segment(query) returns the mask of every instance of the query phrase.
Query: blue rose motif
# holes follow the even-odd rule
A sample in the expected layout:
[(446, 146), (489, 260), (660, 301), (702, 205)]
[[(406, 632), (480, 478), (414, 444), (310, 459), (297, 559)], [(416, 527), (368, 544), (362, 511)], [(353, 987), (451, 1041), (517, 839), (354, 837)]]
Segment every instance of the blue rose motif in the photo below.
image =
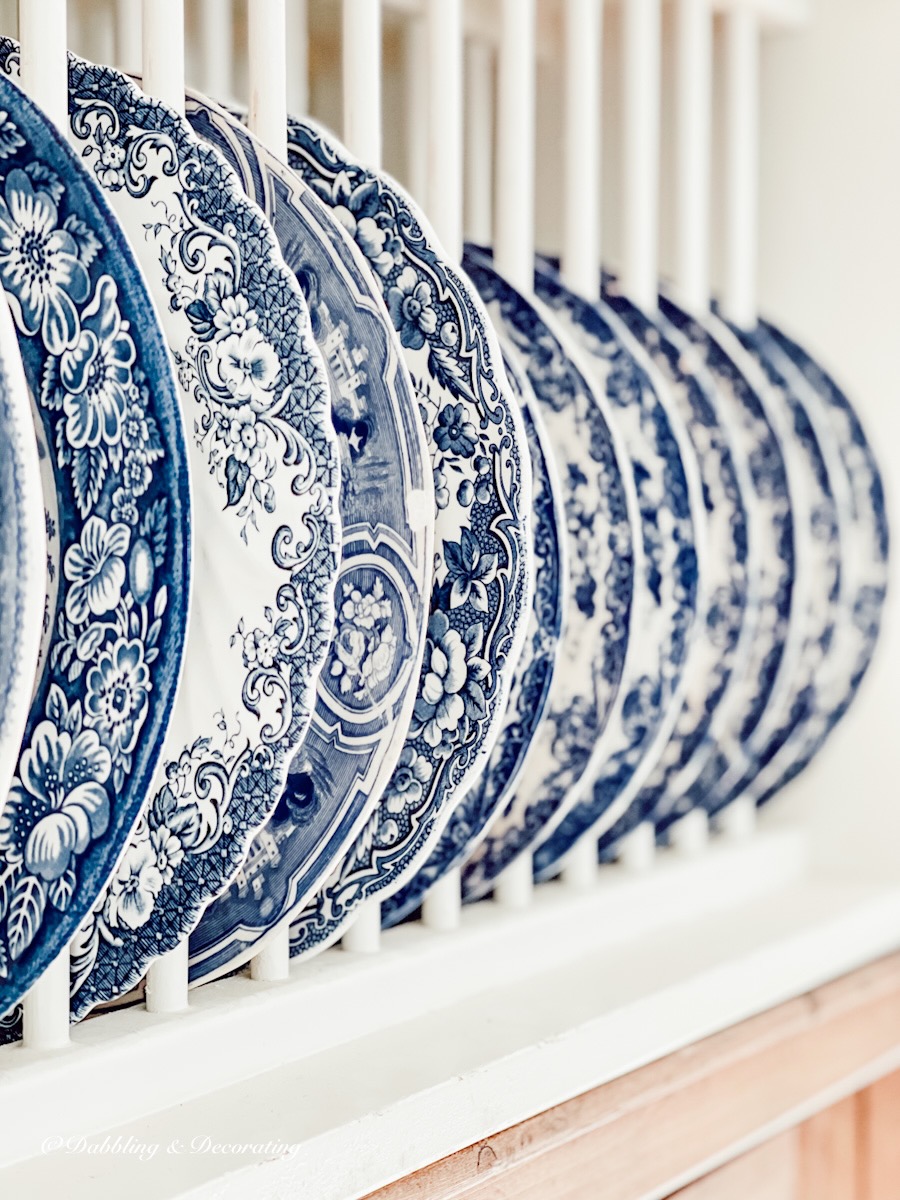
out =
[(444, 556), (448, 571), (448, 578), (453, 580), (450, 597), (450, 608), (457, 608), (470, 601), (477, 610), (487, 613), (488, 607), (487, 587), (497, 578), (498, 554), (483, 554), (476, 537), (467, 529), (463, 529), (459, 543), (444, 541)]
[(405, 746), (402, 752), (385, 796), (385, 806), (390, 813), (397, 814), (407, 809), (416, 809), (421, 802), (426, 784), (432, 779), (433, 767), (425, 757), (419, 754), (410, 746)]
[(465, 409), (461, 403), (445, 405), (438, 416), (438, 423), (434, 432), (435, 441), (442, 452), (456, 454), (467, 458), (473, 455), (477, 440), (477, 432), (473, 424), (465, 419)]
[[(55, 366), (58, 371), (59, 388), (66, 417), (66, 437), (72, 448), (95, 447), (101, 444), (116, 445), (121, 441), (123, 422), (129, 406), (129, 392), (132, 382), (131, 368), (135, 360), (135, 348), (119, 309), (117, 285), (109, 276), (103, 276), (98, 283), (94, 295), (82, 314), (82, 328), (73, 347), (65, 351)], [(51, 370), (44, 387), (45, 404), (52, 386), (55, 370)]]
[(392, 321), (399, 334), (403, 346), (413, 350), (422, 349), (427, 336), (433, 335), (437, 327), (437, 315), (432, 303), (432, 290), (429, 283), (419, 278), (414, 268), (407, 266), (400, 273), (387, 293), (387, 302)]
[(118, 523), (108, 526), (106, 521), (93, 515), (84, 525), (79, 545), (69, 546), (64, 559), (64, 574), (70, 585), (66, 599), (66, 612), (70, 620), (78, 624), (88, 619), (89, 615), (102, 616), (115, 609), (119, 602), (126, 577), (125, 557), (130, 543), (130, 529), (126, 524)]
[(151, 683), (149, 670), (145, 662), (143, 642), (122, 638), (110, 649), (103, 650), (96, 664), (88, 673), (85, 703), (85, 724), (97, 730), (104, 743), (111, 749), (114, 758), (118, 759), (134, 751), (138, 735), (146, 716)]
[(427, 744), (435, 748), (442, 743), (445, 734), (452, 736), (458, 728), (464, 717), (483, 718), (486, 712), (486, 701), (482, 685), (490, 670), (488, 662), (479, 656), (483, 641), (483, 626), (476, 623), (469, 627), (464, 637), (451, 626), (445, 613), (437, 612), (430, 618), (425, 657), (425, 672), (419, 697), (416, 701), (411, 731), (415, 737), (421, 734)]
[(87, 298), (90, 289), (89, 276), (79, 257), (79, 247), (70, 232), (58, 227), (57, 203), (43, 190), (35, 190), (31, 180), (24, 171), (15, 168), (7, 177), (3, 196), (0, 200), (0, 278), (19, 328), (31, 337), (40, 329), (45, 347), (56, 356), (75, 344), (79, 331), (78, 306)]
[(110, 812), (109, 798), (104, 785), (111, 771), (111, 757), (95, 731), (84, 729), (74, 737), (47, 719), (38, 724), (29, 747), (21, 754), (20, 776), (14, 779), (0, 819), (0, 851), (9, 863), (24, 863), (26, 870), (48, 882), (61, 878), (70, 867), (74, 856), (84, 852), (91, 840), (101, 837), (107, 830)]

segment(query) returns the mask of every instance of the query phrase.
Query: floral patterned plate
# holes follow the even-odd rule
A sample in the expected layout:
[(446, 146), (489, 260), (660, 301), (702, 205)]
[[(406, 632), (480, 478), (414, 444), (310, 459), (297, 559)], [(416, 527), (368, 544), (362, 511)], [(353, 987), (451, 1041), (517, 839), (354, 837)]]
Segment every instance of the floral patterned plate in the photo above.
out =
[[(763, 369), (774, 390), (791, 414), (797, 444), (803, 447), (814, 468), (817, 485), (812, 516), (812, 541), (818, 552), (816, 587), (808, 599), (803, 656), (788, 704), (783, 706), (780, 723), (762, 749), (756, 771), (732, 790), (747, 790), (754, 798), (770, 796), (784, 776), (790, 778), (809, 761), (850, 700), (872, 654), (886, 583), (886, 524), (883, 539), (871, 497), (882, 489), (868, 446), (859, 459), (863, 484), (854, 485), (845, 455), (856, 443), (844, 417), (835, 419), (826, 400), (773, 329), (761, 323), (752, 331), (733, 331)], [(868, 494), (860, 522), (856, 497)], [(835, 414), (846, 413), (846, 408), (835, 407)]]
[(744, 791), (776, 754), (802, 745), (807, 724), (815, 719), (822, 702), (836, 626), (844, 605), (846, 586), (842, 571), (842, 540), (847, 534), (845, 518), (849, 508), (849, 484), (842, 470), (835, 435), (827, 420), (812, 418), (795, 385), (801, 380), (782, 353), (773, 347), (765, 331), (743, 332), (730, 327), (765, 383), (768, 409), (777, 411), (787, 425), (786, 445), (797, 552), (795, 591), (788, 634), (790, 674), (775, 682), (766, 712), (749, 744), (751, 762), (737, 765), (721, 779), (706, 805), (714, 813)]
[[(630, 464), (613, 422), (612, 408), (603, 389), (596, 387), (578, 349), (549, 313), (517, 292), (493, 268), (489, 254), (469, 246), (464, 257), (465, 266), (497, 324), (519, 354), (545, 424), (563, 484), (571, 590), (559, 663), (552, 679), (547, 712), (533, 737), (529, 769), (463, 869), (463, 897), (473, 900), (491, 890), (498, 875), (516, 858), (531, 851), (550, 823), (572, 802), (602, 764), (602, 734), (618, 703), (633, 622), (635, 595), (645, 574), (640, 511)], [(621, 349), (623, 375), (630, 379), (631, 363)]]
[(536, 746), (535, 735), (548, 706), (554, 669), (558, 660), (568, 599), (568, 561), (562, 491), (547, 432), (538, 411), (537, 402), (514, 346), (501, 336), (507, 377), (520, 402), (531, 454), (533, 490), (535, 584), (527, 640), (514, 673), (502, 730), (483, 776), (459, 801), (432, 855), (406, 886), (392, 895), (382, 908), (384, 924), (394, 924), (416, 910), (428, 889), (447, 872), (466, 859), (489, 830), (491, 821), (500, 813), (527, 769)]
[(425, 426), (434, 475), (436, 504), (435, 567), (427, 643), (412, 720), (397, 768), (374, 814), (314, 900), (307, 904), (291, 926), (292, 954), (319, 950), (335, 940), (364, 899), (384, 901), (404, 884), (432, 851), (454, 807), (481, 775), (500, 730), (513, 671), (525, 640), (530, 614), (529, 515), (531, 511), (531, 470), (525, 432), (518, 405), (509, 388), (493, 328), (470, 285), (449, 264), (417, 207), (391, 180), (358, 164), (330, 134), (299, 121), (289, 122), (289, 162), (347, 229), (370, 263), (382, 292), (386, 311), (400, 338)]
[[(16, 330), (7, 304), (0, 302), (0, 446), (4, 447), (0, 462), (0, 797), (6, 798), (17, 765), (41, 654), (42, 630), (45, 612), (47, 559), (44, 500), (31, 400), (18, 347)], [(10, 136), (15, 127), (7, 113), (7, 122), (0, 130), (8, 129)], [(41, 452), (48, 459), (46, 448), (42, 441)]]
[[(704, 805), (728, 770), (736, 764), (748, 762), (750, 741), (764, 716), (778, 678), (785, 678), (789, 658), (787, 647), (797, 573), (797, 541), (785, 448), (787, 436), (784, 420), (773, 426), (774, 415), (766, 401), (766, 384), (730, 330), (714, 316), (687, 314), (664, 291), (660, 298), (660, 314), (689, 341), (715, 382), (721, 417), (749, 462), (751, 491), (744, 498), (746, 506), (750, 594), (741, 635), (743, 647), (703, 741), (676, 780), (670, 782), (652, 816), (663, 835), (671, 823), (697, 805)], [(612, 853), (613, 847), (601, 840), (601, 854)]]
[(686, 659), (681, 707), (670, 736), (656, 764), (622, 817), (603, 836), (604, 843), (612, 846), (638, 823), (651, 819), (659, 804), (703, 747), (712, 720), (734, 670), (740, 668), (746, 645), (743, 631), (750, 592), (746, 498), (753, 494), (748, 456), (723, 414), (714, 381), (700, 355), (661, 312), (650, 317), (622, 295), (613, 276), (604, 275), (602, 296), (647, 353), (667, 381), (669, 399), (682, 416), (701, 475), (705, 520), (700, 528), (706, 544), (699, 546), (703, 604)]
[[(184, 119), (144, 95), (122, 73), (69, 57), (70, 138), (82, 164), (101, 184), (133, 245), (149, 282), (178, 371), (182, 407), (188, 424), (195, 511), (197, 587), (193, 596), (183, 683), (159, 770), (146, 795), (142, 816), (108, 886), (77, 933), (72, 949), (72, 1011), (75, 1016), (132, 988), (155, 956), (174, 947), (198, 921), (203, 906), (232, 879), (256, 830), (267, 820), (284, 786), (288, 765), (309, 724), (315, 687), (330, 641), (340, 540), (337, 514), (338, 456), (324, 365), (311, 333), (308, 309), (297, 281), (281, 256), (271, 229), (223, 158), (197, 139)], [(10, 73), (16, 48), (0, 42), (0, 64)]]
[(175, 383), (156, 313), (128, 242), (85, 166), (36, 107), (8, 80), (0, 77), (0, 280), (13, 315), (29, 390), (34, 398), (44, 455), (42, 467), (47, 540), (45, 641), (40, 670), (12, 786), (0, 803), (0, 1012), (10, 1008), (66, 946), (110, 877), (145, 800), (175, 701), (188, 613), (190, 512), (187, 458)]
[(844, 501), (838, 505), (842, 523), (841, 553), (842, 604), (825, 665), (815, 682), (819, 704), (804, 724), (800, 736), (790, 739), (748, 785), (747, 792), (760, 804), (800, 773), (815, 755), (849, 706), (867, 670), (876, 644), (887, 590), (889, 535), (883, 487), (877, 462), (855, 410), (836, 383), (805, 350), (770, 323), (760, 322), (756, 334), (767, 339), (766, 353), (787, 373), (790, 365), (796, 373), (791, 383), (811, 419), (819, 428), (826, 422), (832, 437), (823, 434), (823, 446), (835, 442), (840, 461), (829, 461), (829, 479)]
[(589, 357), (591, 369), (603, 383), (632, 463), (637, 487), (645, 565), (638, 580), (632, 612), (632, 636), (623, 679), (622, 700), (598, 748), (603, 758), (589, 789), (568, 806), (561, 822), (547, 830), (535, 854), (535, 874), (540, 879), (551, 877), (580, 838), (604, 833), (628, 810), (668, 743), (683, 702), (686, 665), (695, 627), (703, 622), (701, 589), (706, 533), (706, 518), (700, 472), (684, 419), (669, 395), (669, 384), (612, 305), (600, 299), (591, 303), (566, 288), (557, 273), (545, 264), (537, 265), (535, 291)]
[(186, 114), (196, 134), (222, 151), (251, 196), (267, 213), (286, 261), (301, 282), (312, 315), (313, 331), (326, 362), (332, 394), (332, 418), (341, 442), (342, 483), (340, 504), (343, 538), (337, 621), (326, 667), (320, 677), (312, 722), (273, 817), (256, 837), (235, 881), (206, 911), (191, 938), (191, 977), (195, 981), (241, 964), (264, 933), (304, 902), (370, 816), (395, 768), (410, 721), (427, 628), (434, 547), (434, 492), (427, 444), (409, 374), (366, 261), (332, 214), (290, 168), (277, 161), (238, 121), (201, 97), (190, 95)]

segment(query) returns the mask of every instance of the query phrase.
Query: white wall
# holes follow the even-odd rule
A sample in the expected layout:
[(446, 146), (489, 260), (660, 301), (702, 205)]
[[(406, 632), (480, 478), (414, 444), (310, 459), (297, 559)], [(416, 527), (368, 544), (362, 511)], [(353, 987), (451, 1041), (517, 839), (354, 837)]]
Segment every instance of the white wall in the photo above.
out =
[(787, 817), (815, 806), (828, 812), (821, 849), (833, 860), (867, 860), (900, 873), (900, 573), (895, 569), (900, 560), (900, 4), (895, 0), (813, 0), (813, 20), (802, 32), (766, 38), (762, 56), (761, 211), (761, 309), (821, 357), (856, 402), (879, 455), (886, 481), (894, 538), (894, 584), (885, 631), (875, 663), (853, 708), (816, 762), (776, 804)]

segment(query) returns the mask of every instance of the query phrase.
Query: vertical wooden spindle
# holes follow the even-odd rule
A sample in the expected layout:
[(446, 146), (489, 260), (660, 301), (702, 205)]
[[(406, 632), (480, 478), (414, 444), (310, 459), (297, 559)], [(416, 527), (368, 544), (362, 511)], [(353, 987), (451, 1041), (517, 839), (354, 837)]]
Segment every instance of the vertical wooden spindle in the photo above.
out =
[(729, 318), (742, 328), (753, 328), (757, 318), (758, 180), (759, 152), (759, 30), (757, 14), (746, 6), (733, 6), (724, 16), (725, 115), (726, 127), (725, 165), (725, 270), (724, 307)]
[(562, 258), (562, 275), (569, 288), (590, 298), (596, 296), (599, 288), (600, 251), (600, 93), (602, 0), (565, 0), (563, 11), (564, 29), (563, 77), (564, 93), (564, 144)]
[(492, 243), (493, 215), (494, 131), (495, 106), (494, 85), (494, 53), (492, 47), (484, 41), (468, 40), (465, 52), (465, 124), (464, 219), (465, 235), (468, 240), (482, 246), (488, 246)]
[(343, 70), (344, 139), (349, 149), (370, 167), (379, 167), (382, 155), (381, 106), (381, 0), (343, 0)]
[(250, 89), (249, 126), (252, 131), (280, 161), (287, 161), (286, 29), (285, 0), (248, 0), (248, 50)]
[(711, 166), (712, 56), (712, 14), (709, 0), (675, 0), (676, 70), (676, 164), (675, 168), (676, 256), (675, 285), (682, 303), (692, 311), (703, 311), (709, 304), (710, 279), (709, 269)]
[(500, 0), (501, 30), (498, 67), (498, 98), (497, 175), (495, 205), (495, 259), (497, 268), (516, 288), (529, 293), (533, 287), (534, 237), (535, 120), (535, 0)]
[(427, 50), (427, 111), (428, 119), (426, 207), (431, 221), (444, 248), (453, 260), (459, 260), (462, 252), (462, 215), (463, 209), (462, 170), (463, 121), (463, 0), (426, 0), (425, 15)]
[(22, 88), (62, 130), (68, 129), (68, 100), (66, 51), (67, 13), (66, 0), (43, 0), (39, 5), (30, 0), (18, 0), (18, 18), (20, 47), (20, 75)]
[(622, 281), (624, 291), (637, 304), (650, 313), (656, 308), (658, 289), (658, 216), (660, 123), (661, 18), (660, 0), (628, 0), (622, 7), (624, 47), (624, 101), (623, 164), (625, 199), (623, 216), (624, 238)]
[(144, 91), (166, 104), (181, 115), (185, 113), (184, 40), (184, 0), (143, 0), (142, 43), (142, 86)]

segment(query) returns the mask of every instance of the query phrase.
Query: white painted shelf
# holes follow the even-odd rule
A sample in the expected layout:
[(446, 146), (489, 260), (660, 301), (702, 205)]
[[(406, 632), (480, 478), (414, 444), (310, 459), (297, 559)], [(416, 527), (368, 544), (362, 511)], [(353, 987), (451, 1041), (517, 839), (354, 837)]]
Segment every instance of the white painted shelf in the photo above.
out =
[[(321, 1200), (350, 1200), (535, 1113), (900, 947), (900, 887), (820, 875), (810, 867), (804, 834), (776, 827), (741, 842), (717, 837), (700, 860), (665, 851), (649, 874), (604, 868), (589, 891), (545, 884), (524, 912), (484, 903), (465, 909), (460, 929), (442, 934), (413, 923), (387, 932), (377, 957), (333, 950), (295, 967), (288, 982), (269, 985), (238, 976), (197, 990), (186, 1013), (160, 1017), (134, 1007), (76, 1027), (68, 1050), (39, 1055), (16, 1046), (0, 1052), (0, 1195), (42, 1195), (65, 1171), (67, 1200), (128, 1196), (135, 1200), (190, 1196), (229, 1197), (305, 1195)], [(191, 1152), (193, 1140), (254, 1147), (238, 1153)], [(41, 1153), (45, 1138), (74, 1138), (76, 1152)], [(159, 1147), (141, 1161), (135, 1146)]]

